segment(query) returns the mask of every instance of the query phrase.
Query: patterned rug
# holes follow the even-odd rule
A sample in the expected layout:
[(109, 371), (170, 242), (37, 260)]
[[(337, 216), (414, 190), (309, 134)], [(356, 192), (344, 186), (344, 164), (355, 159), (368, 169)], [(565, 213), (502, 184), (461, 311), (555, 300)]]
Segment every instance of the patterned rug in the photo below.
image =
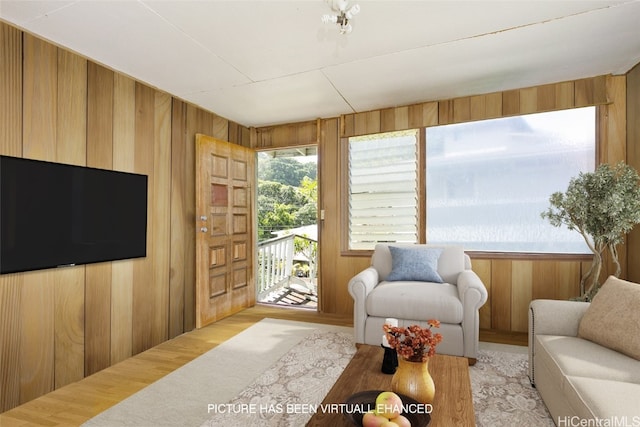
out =
[(330, 332), (317, 331), (308, 336), (265, 372), (254, 382), (226, 405), (220, 405), (213, 410), (216, 414), (200, 427), (232, 426), (245, 427), (262, 427), (266, 426), (297, 427), (304, 426), (342, 372), (355, 353), (353, 333)]
[(476, 364), (470, 368), (470, 375), (477, 427), (546, 426), (554, 427), (554, 424), (536, 389), (531, 386), (527, 376), (528, 356), (524, 354), (500, 351), (480, 350)]
[[(355, 351), (352, 334), (319, 331), (307, 337), (228, 404), (216, 408), (216, 414), (200, 427), (231, 426), (262, 426), (294, 427), (303, 426), (313, 414), (314, 408), (320, 403), (349, 361)], [(549, 414), (537, 392), (530, 384), (526, 373), (528, 361), (526, 354), (491, 350), (480, 350), (477, 362), (470, 370), (470, 374), (477, 427), (495, 427), (528, 426), (533, 427), (554, 426)]]

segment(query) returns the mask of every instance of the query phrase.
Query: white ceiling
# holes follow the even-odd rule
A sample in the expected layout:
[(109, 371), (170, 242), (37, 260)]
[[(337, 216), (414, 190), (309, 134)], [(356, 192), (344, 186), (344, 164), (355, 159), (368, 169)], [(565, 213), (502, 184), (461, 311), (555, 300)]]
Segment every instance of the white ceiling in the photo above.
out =
[(335, 24), (322, 24), (321, 16), (332, 11), (326, 0), (271, 1), (169, 0), (53, 1), (0, 0), (0, 19), (171, 94), (245, 126), (260, 126), (301, 121), (412, 103), (492, 92), (606, 74), (623, 74), (640, 62), (640, 0), (548, 0), (462, 1), (450, 0), (400, 1), (350, 0), (360, 5), (362, 11), (352, 20), (354, 32), (341, 36)]

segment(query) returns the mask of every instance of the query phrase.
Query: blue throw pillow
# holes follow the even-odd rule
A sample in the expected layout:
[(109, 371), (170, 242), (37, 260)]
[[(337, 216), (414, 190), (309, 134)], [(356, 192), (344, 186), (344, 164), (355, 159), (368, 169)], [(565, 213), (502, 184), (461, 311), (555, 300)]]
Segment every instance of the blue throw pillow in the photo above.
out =
[(389, 246), (392, 258), (392, 270), (385, 280), (390, 281), (423, 281), (428, 282), (443, 283), (443, 280), (437, 272), (438, 258), (444, 250), (439, 248), (422, 248), (400, 247)]

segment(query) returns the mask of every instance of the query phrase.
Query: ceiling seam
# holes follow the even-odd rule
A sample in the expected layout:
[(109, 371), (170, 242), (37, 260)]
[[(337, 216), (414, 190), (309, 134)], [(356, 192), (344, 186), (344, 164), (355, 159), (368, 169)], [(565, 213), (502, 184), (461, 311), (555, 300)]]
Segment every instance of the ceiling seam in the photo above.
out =
[(150, 6), (146, 4), (144, 0), (137, 0), (141, 5), (154, 14), (158, 17), (168, 25), (181, 33), (186, 37), (206, 51), (220, 60), (226, 64), (238, 73), (247, 79), (249, 82), (239, 86), (254, 83), (257, 82), (239, 69), (233, 64), (226, 59), (213, 52), (200, 42), (182, 29), (178, 26), (169, 21), (161, 14), (156, 11)]
[(350, 108), (353, 113), (357, 112), (356, 110), (351, 104), (345, 97), (332, 81), (324, 72), (323, 69), (320, 69), (321, 74), (322, 74), (329, 84), (333, 87), (336, 92), (345, 103)]

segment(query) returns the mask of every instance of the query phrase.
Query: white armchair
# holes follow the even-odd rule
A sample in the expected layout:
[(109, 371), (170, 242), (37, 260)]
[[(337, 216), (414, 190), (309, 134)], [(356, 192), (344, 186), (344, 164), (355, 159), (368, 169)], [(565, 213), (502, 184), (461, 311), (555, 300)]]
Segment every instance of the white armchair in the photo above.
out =
[[(486, 288), (476, 273), (472, 271), (470, 258), (460, 246), (388, 244), (378, 244), (372, 256), (371, 266), (354, 276), (348, 284), (348, 290), (354, 301), (354, 327), (356, 343), (380, 345), (383, 333), (382, 327), (386, 318), (396, 318), (400, 327), (415, 324), (426, 326), (429, 319), (437, 319), (442, 323), (437, 331), (443, 335), (443, 340), (437, 349), (438, 353), (467, 357), (472, 365), (475, 361), (478, 353), (479, 333), (479, 310), (487, 300), (488, 296)], [(406, 254), (408, 249), (427, 252), (431, 252), (437, 279), (422, 279), (422, 265), (403, 262), (400, 258)], [(400, 269), (413, 270), (421, 269), (417, 275), (409, 275), (405, 277)], [(387, 277), (396, 280), (388, 282)], [(424, 269), (428, 270), (428, 266), (424, 264)]]

